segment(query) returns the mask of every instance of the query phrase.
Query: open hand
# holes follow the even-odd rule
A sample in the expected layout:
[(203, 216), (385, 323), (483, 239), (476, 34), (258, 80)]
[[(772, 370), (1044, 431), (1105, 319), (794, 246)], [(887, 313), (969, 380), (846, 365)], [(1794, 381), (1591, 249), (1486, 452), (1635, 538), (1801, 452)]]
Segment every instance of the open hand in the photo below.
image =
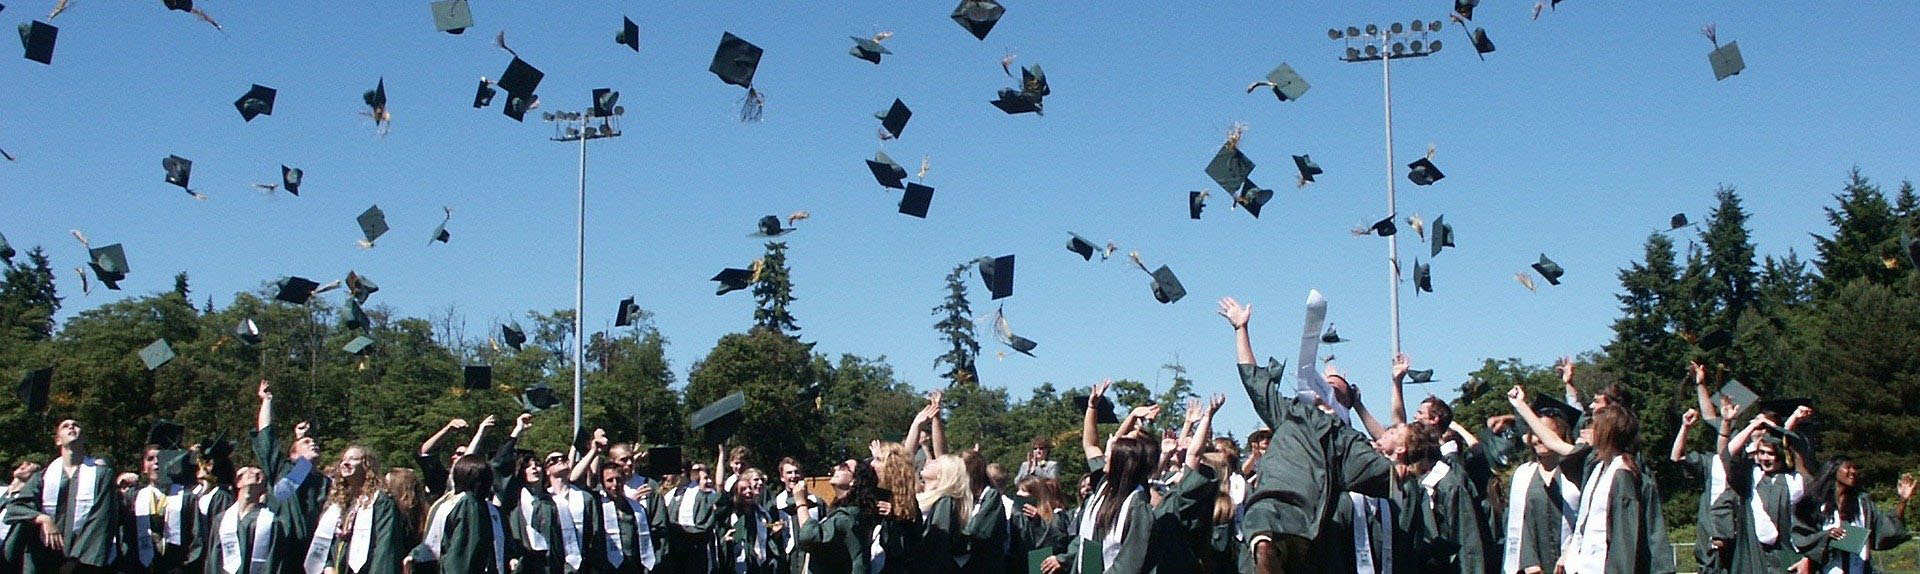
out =
[(1573, 358), (1568, 356), (1561, 358), (1556, 367), (1563, 384), (1571, 384), (1574, 374), (1575, 368)]
[(1689, 369), (1695, 385), (1706, 385), (1706, 370), (1705, 366), (1697, 361), (1689, 363)]
[(293, 426), (294, 438), (297, 441), (307, 437), (311, 427), (310, 423), (307, 421), (302, 421)]
[(1403, 380), (1410, 369), (1410, 359), (1405, 353), (1395, 354), (1392, 369), (1392, 377), (1395, 382)]
[(1251, 305), (1243, 305), (1231, 297), (1223, 297), (1219, 302), (1218, 314), (1225, 318), (1234, 330), (1245, 329), (1250, 321)]
[(469, 427), (469, 423), (463, 418), (454, 418), (449, 421), (446, 426), (450, 429), (465, 429)]
[[(1112, 384), (1112, 379), (1106, 379), (1093, 385), (1090, 391), (1090, 399), (1097, 399), (1102, 396)], [(1094, 401), (1090, 400), (1089, 405), (1093, 404)]]

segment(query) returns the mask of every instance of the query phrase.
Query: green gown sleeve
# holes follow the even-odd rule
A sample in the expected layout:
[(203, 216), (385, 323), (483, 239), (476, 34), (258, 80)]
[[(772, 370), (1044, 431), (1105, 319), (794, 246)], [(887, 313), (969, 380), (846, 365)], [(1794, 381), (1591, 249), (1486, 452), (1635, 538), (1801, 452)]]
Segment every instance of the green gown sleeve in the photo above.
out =
[(965, 530), (969, 557), (967, 565), (967, 570), (989, 572), (1001, 572), (1005, 570), (1005, 558), (1003, 550), (1007, 545), (1010, 526), (1005, 513), (1004, 501), (996, 489), (989, 488), (983, 491), (984, 499), (975, 508)]
[(439, 499), (445, 493), (448, 482), (449, 473), (446, 467), (439, 458), (431, 454), (415, 454), (416, 465), (420, 470), (420, 477), (429, 496), (429, 500)]
[(485, 574), (492, 569), (493, 555), (490, 518), (484, 502), (472, 496), (467, 496), (460, 499), (447, 518), (445, 531), (442, 541), (439, 565), (441, 574)]
[(1645, 524), (1645, 507), (1643, 503), (1639, 474), (1622, 470), (1616, 474), (1611, 489), (1608, 514), (1607, 553), (1604, 570), (1605, 574), (1638, 574), (1653, 571), (1648, 528)]
[(1268, 428), (1277, 428), (1277, 416), (1273, 411), (1273, 392), (1274, 380), (1283, 375), (1271, 367), (1278, 366), (1270, 361), (1270, 367), (1262, 367), (1251, 364), (1237, 364), (1243, 385), (1256, 413)]
[[(1150, 551), (1165, 548), (1168, 543), (1166, 530), (1157, 523), (1155, 510), (1148, 505), (1143, 493), (1142, 499), (1127, 511), (1127, 521), (1121, 537), (1122, 543), (1114, 559), (1105, 565), (1104, 572), (1119, 573), (1138, 573), (1151, 571), (1154, 564), (1149, 563)], [(1163, 530), (1157, 536), (1155, 530)]]
[(949, 497), (937, 501), (924, 517), (925, 522), (920, 544), (912, 551), (913, 572), (938, 574), (958, 571), (958, 566), (954, 559), (955, 550), (962, 547), (963, 532), (953, 499)]
[(1872, 538), (1871, 543), (1875, 551), (1889, 551), (1909, 540), (1911, 535), (1904, 522), (1880, 510), (1862, 493), (1862, 499), (1871, 516), (1869, 523), (1872, 530)]
[(1447, 476), (1435, 490), (1435, 517), (1438, 528), (1436, 533), (1451, 533), (1455, 541), (1455, 563), (1460, 574), (1489, 574), (1498, 570), (1498, 562), (1492, 558), (1490, 529), (1471, 488), (1471, 482), (1464, 476)]
[(44, 472), (37, 472), (32, 475), (22, 489), (6, 501), (4, 513), (0, 513), (0, 519), (17, 528), (28, 528), (31, 522), (41, 515), (39, 503), (41, 497), (42, 483)]
[(494, 491), (499, 500), (502, 511), (518, 508), (518, 498), (524, 493), (524, 476), (515, 466), (516, 458), (517, 438), (509, 437), (504, 440), (490, 460), (490, 465), (495, 476)]
[(256, 429), (252, 436), (252, 444), (255, 456), (267, 481), (277, 480), (287, 469), (289, 461), (287, 454), (281, 451), (276, 435), (271, 427)]
[(402, 561), (406, 553), (411, 550), (408, 546), (397, 508), (391, 496), (381, 493), (375, 497), (372, 509), (372, 539), (367, 562), (361, 574), (400, 574)]
[(1640, 484), (1643, 515), (1643, 522), (1650, 567), (1649, 574), (1676, 574), (1678, 563), (1666, 524), (1663, 512), (1663, 498), (1656, 480), (1647, 479), (1636, 481)]

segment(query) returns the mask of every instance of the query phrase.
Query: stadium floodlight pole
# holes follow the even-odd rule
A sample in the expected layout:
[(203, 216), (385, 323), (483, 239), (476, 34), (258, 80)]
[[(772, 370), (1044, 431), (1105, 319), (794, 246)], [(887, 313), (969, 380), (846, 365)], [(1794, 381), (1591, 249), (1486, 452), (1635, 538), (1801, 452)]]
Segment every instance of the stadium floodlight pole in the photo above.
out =
[(572, 436), (578, 436), (582, 426), (584, 337), (583, 328), (584, 305), (585, 233), (587, 141), (621, 136), (618, 121), (624, 110), (612, 104), (618, 99), (618, 92), (611, 92), (611, 98), (595, 102), (593, 107), (583, 112), (543, 112), (543, 120), (555, 125), (555, 134), (550, 140), (560, 142), (579, 142), (578, 198), (577, 203), (575, 313), (573, 324), (573, 351)]
[[(1387, 214), (1392, 218), (1396, 213), (1395, 186), (1396, 166), (1394, 158), (1390, 60), (1423, 57), (1440, 51), (1441, 40), (1425, 41), (1427, 34), (1440, 31), (1442, 23), (1436, 20), (1429, 22), (1414, 20), (1407, 24), (1394, 23), (1385, 28), (1370, 23), (1363, 28), (1351, 26), (1344, 29), (1328, 29), (1328, 38), (1346, 43), (1342, 60), (1348, 62), (1367, 62), (1378, 60), (1382, 64)], [(1390, 281), (1389, 298), (1392, 354), (1397, 357), (1401, 352), (1399, 297), (1400, 273), (1397, 246), (1397, 235), (1389, 235), (1387, 239), (1389, 277)], [(1356, 40), (1362, 47), (1355, 47)]]

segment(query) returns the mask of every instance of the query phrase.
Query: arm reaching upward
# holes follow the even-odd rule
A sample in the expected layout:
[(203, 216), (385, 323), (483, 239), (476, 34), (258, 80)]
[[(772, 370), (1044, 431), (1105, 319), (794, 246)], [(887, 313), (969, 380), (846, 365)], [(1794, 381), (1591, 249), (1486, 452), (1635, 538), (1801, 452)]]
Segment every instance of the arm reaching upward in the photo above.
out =
[(1700, 413), (1694, 409), (1689, 409), (1683, 415), (1680, 427), (1676, 433), (1671, 446), (1669, 460), (1673, 462), (1682, 462), (1685, 458), (1685, 447), (1690, 430), (1698, 421)]
[(1093, 385), (1090, 392), (1087, 408), (1083, 417), (1081, 444), (1086, 459), (1091, 460), (1103, 456), (1097, 423), (1100, 400), (1111, 383), (1110, 379)]
[(922, 436), (922, 428), (930, 421), (932, 417), (937, 416), (939, 407), (939, 390), (929, 395), (929, 401), (915, 416), (906, 434), (903, 439), (903, 443), (911, 453), (919, 451), (919, 442)]
[(1711, 395), (1706, 382), (1706, 369), (1704, 365), (1696, 361), (1689, 364), (1689, 369), (1694, 383), (1696, 398), (1698, 405), (1698, 416), (1708, 421), (1719, 420), (1718, 409), (1712, 404)]
[(469, 454), (477, 454), (479, 446), (485, 433), (496, 424), (496, 418), (492, 415), (488, 415), (481, 422), (467, 446), (465, 452)]
[[(1203, 463), (1199, 454), (1203, 452), (1211, 441), (1211, 425), (1215, 414), (1223, 405), (1226, 399), (1224, 394), (1216, 393), (1200, 411), (1199, 419), (1195, 431), (1189, 439), (1185, 446), (1187, 451), (1186, 462), (1188, 468), (1197, 470)], [(1226, 477), (1220, 477), (1223, 481)]]
[(1395, 355), (1392, 371), (1390, 403), (1390, 414), (1395, 425), (1407, 423), (1403, 388), (1403, 381), (1410, 368), (1410, 359), (1404, 354)]
[(949, 453), (947, 439), (944, 429), (943, 418), (940, 413), (942, 406), (940, 402), (942, 395), (936, 392), (933, 402), (934, 412), (930, 422), (932, 456), (936, 458)]
[(260, 399), (256, 422), (256, 430), (263, 430), (271, 427), (272, 421), (272, 401), (273, 397), (268, 380), (264, 379), (259, 380), (257, 394)]
[(468, 424), (464, 419), (456, 418), (452, 419), (423, 442), (419, 448), (418, 454), (422, 456), (430, 456), (450, 430), (467, 428)]
[(596, 429), (589, 447), (589, 451), (573, 463), (568, 478), (571, 483), (580, 484), (598, 461), (598, 457), (607, 445), (606, 435), (604, 429)]
[(1517, 413), (1527, 424), (1530, 431), (1546, 446), (1551, 450), (1564, 456), (1571, 453), (1575, 450), (1575, 445), (1566, 441), (1540, 418), (1533, 410), (1528, 402), (1523, 388), (1516, 385), (1507, 394), (1509, 402)]
[(1236, 364), (1254, 364), (1255, 356), (1251, 348), (1248, 326), (1251, 313), (1251, 305), (1242, 305), (1230, 296), (1220, 300), (1218, 313), (1227, 319), (1235, 334), (1236, 348)]

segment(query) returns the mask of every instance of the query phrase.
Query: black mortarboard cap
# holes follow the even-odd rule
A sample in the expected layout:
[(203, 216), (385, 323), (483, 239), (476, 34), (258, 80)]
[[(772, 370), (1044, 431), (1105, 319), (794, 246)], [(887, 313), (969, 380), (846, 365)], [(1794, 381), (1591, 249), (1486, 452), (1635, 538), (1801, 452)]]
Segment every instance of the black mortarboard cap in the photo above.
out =
[(632, 325), (634, 317), (639, 310), (634, 297), (628, 297), (620, 301), (615, 319), (615, 327), (623, 327)]
[(1480, 0), (1455, 0), (1453, 11), (1463, 19), (1471, 21), (1473, 17), (1473, 12)]
[(1383, 237), (1394, 236), (1397, 232), (1397, 228), (1394, 223), (1395, 215), (1389, 215), (1381, 220), (1377, 221), (1368, 228), (1369, 233)]
[(171, 155), (163, 159), (163, 167), (165, 171), (164, 182), (186, 189), (189, 188), (192, 166), (192, 161), (175, 155)]
[(723, 36), (716, 50), (709, 70), (727, 84), (750, 88), (763, 52), (761, 48), (728, 32), (723, 32)]
[(1259, 187), (1250, 180), (1236, 197), (1236, 202), (1247, 210), (1249, 214), (1258, 219), (1264, 205), (1270, 201), (1274, 194), (1272, 190)]
[(994, 0), (962, 0), (952, 12), (951, 17), (977, 39), (984, 40), (1005, 12), (1005, 8), (998, 2)]
[(46, 410), (50, 387), (52, 368), (49, 367), (28, 371), (23, 377), (18, 389), (19, 397), (29, 413), (42, 413)]
[(990, 103), (1007, 114), (1011, 115), (1025, 113), (1036, 113), (1042, 110), (1043, 100), (1012, 89), (1001, 89)]
[(907, 183), (898, 209), (899, 213), (924, 219), (927, 215), (935, 188), (917, 183)]
[(1413, 269), (1413, 282), (1416, 289), (1416, 294), (1421, 291), (1432, 293), (1433, 289), (1431, 284), (1430, 271), (1430, 265), (1419, 262), (1416, 258)]
[(7, 241), (4, 234), (0, 234), (0, 262), (11, 263), (11, 259), (17, 254), (13, 247)]
[(282, 188), (292, 195), (298, 196), (300, 187), (304, 176), (303, 170), (282, 165)]
[(262, 335), (257, 323), (252, 318), (244, 318), (236, 324), (233, 335), (247, 345), (254, 345), (259, 343), (263, 340)]
[(1409, 164), (1410, 171), (1408, 175), (1409, 180), (1417, 185), (1426, 186), (1443, 179), (1445, 175), (1428, 159), (1424, 157)]
[(733, 291), (746, 289), (752, 285), (752, 271), (748, 269), (726, 268), (710, 279), (719, 283), (716, 289), (716, 295), (723, 295)]
[(361, 356), (365, 355), (370, 348), (375, 344), (375, 340), (367, 336), (362, 335), (356, 337), (343, 346), (342, 350), (352, 355)]
[(445, 221), (437, 225), (434, 230), (430, 233), (428, 245), (430, 245), (434, 242), (447, 243), (450, 241), (450, 231), (446, 229), (447, 222)]
[(549, 387), (543, 383), (536, 383), (535, 385), (525, 388), (520, 395), (519, 401), (525, 413), (536, 413), (559, 406), (560, 401)]
[(1430, 369), (1424, 370), (1411, 370), (1407, 371), (1407, 382), (1417, 384), (1424, 384), (1429, 383), (1433, 380), (1434, 370)]
[(572, 440), (570, 444), (576, 457), (584, 458), (591, 445), (592, 439), (592, 430), (585, 426), (580, 426), (575, 432)]
[(1017, 335), (1011, 335), (1007, 342), (1008, 346), (1017, 352), (1024, 354), (1030, 357), (1036, 356), (1031, 351), (1037, 348), (1037, 342), (1027, 338)]
[(1484, 28), (1476, 28), (1471, 35), (1471, 42), (1477, 53), (1480, 54), (1490, 53), (1495, 51), (1495, 46), (1488, 36)]
[(468, 0), (439, 0), (430, 4), (437, 30), (457, 35), (463, 33), (465, 29), (474, 25)]
[(1430, 243), (1430, 257), (1437, 257), (1444, 247), (1454, 247), (1454, 235), (1452, 226), (1444, 222), (1444, 214), (1433, 221), (1433, 233)]
[(1151, 286), (1153, 295), (1157, 301), (1168, 304), (1176, 302), (1186, 295), (1186, 291), (1178, 279), (1168, 266), (1163, 265), (1150, 273), (1153, 280)]
[(1309, 155), (1294, 155), (1292, 157), (1300, 174), (1300, 179), (1304, 182), (1313, 182), (1315, 176), (1324, 173), (1321, 167), (1311, 159)]
[(123, 246), (118, 243), (90, 249), (89, 254), (91, 260), (89, 264), (98, 279), (111, 290), (119, 290), (118, 282), (124, 280), (130, 270)]
[(356, 221), (363, 233), (364, 242), (370, 245), (389, 230), (383, 211), (376, 204), (370, 207), (357, 217)]
[(1205, 192), (1197, 191), (1190, 191), (1188, 195), (1188, 204), (1190, 219), (1197, 220), (1201, 218), (1201, 214), (1204, 207)]
[(378, 109), (382, 109), (386, 107), (387, 103), (387, 97), (384, 88), (384, 79), (382, 76), (378, 81), (375, 89), (363, 92), (363, 102), (370, 107)]
[(165, 419), (160, 419), (151, 426), (145, 444), (156, 446), (163, 450), (174, 450), (184, 448), (184, 427)]
[(25, 52), (24, 58), (50, 66), (58, 32), (58, 28), (50, 24), (38, 21), (20, 24), (19, 30)]
[(1246, 185), (1247, 179), (1255, 167), (1254, 163), (1234, 145), (1223, 144), (1205, 170), (1206, 174), (1216, 182), (1225, 191), (1230, 194), (1236, 194)]
[(1730, 42), (1724, 45), (1719, 45), (1709, 53), (1709, 60), (1716, 80), (1723, 80), (1734, 75), (1738, 75), (1744, 68), (1744, 62), (1736, 42)]
[(1670, 231), (1685, 227), (1690, 224), (1687, 215), (1683, 212), (1681, 213), (1676, 213), (1670, 217), (1669, 223), (1670, 225)]
[(138, 354), (146, 368), (151, 371), (160, 368), (177, 356), (169, 344), (165, 339), (158, 339), (142, 349)]
[(991, 300), (996, 300), (1011, 296), (1013, 292), (1015, 265), (1015, 255), (1006, 255), (998, 257), (983, 257), (978, 260), (979, 273), (991, 296)]
[(463, 369), (463, 388), (470, 390), (486, 390), (492, 387), (492, 371), (490, 365), (466, 365)]
[(538, 96), (534, 94), (519, 94), (509, 93), (503, 108), (503, 115), (517, 121), (523, 122), (526, 112), (538, 103)]
[(640, 30), (636, 23), (627, 17), (623, 16), (623, 22), (621, 31), (616, 35), (615, 40), (617, 44), (625, 45), (635, 52), (639, 52), (639, 36)]
[(527, 338), (523, 331), (515, 325), (507, 324), (501, 325), (501, 332), (502, 340), (510, 347), (517, 351), (521, 349)]
[(877, 182), (884, 187), (895, 189), (904, 189), (903, 181), (907, 176), (907, 170), (889, 157), (883, 152), (877, 152), (874, 159), (865, 161), (873, 174)]
[(350, 330), (359, 330), (367, 328), (370, 322), (363, 309), (361, 302), (357, 299), (351, 297), (346, 300), (343, 315), (342, 326)]
[(473, 103), (474, 109), (481, 109), (490, 105), (497, 92), (490, 81), (483, 77), (479, 80)]
[(891, 52), (880, 43), (870, 38), (850, 37), (855, 43), (854, 47), (850, 49), (850, 54), (855, 57), (876, 64), (881, 63), (882, 56)]
[(510, 63), (508, 68), (503, 72), (496, 83), (500, 89), (511, 95), (517, 95), (530, 96), (536, 93), (538, 87), (544, 77), (544, 73), (516, 56)]
[(1571, 426), (1575, 420), (1579, 418), (1579, 411), (1562, 401), (1543, 395), (1538, 395), (1531, 404), (1532, 409), (1539, 417), (1554, 418), (1561, 420), (1564, 424)]
[(379, 290), (378, 285), (367, 278), (351, 270), (344, 282), (352, 298), (364, 303), (371, 295)]
[(668, 475), (679, 474), (682, 470), (682, 449), (677, 446), (655, 446), (648, 449), (646, 453), (646, 476), (657, 478)]
[[(1116, 406), (1107, 396), (1101, 396), (1095, 406), (1096, 410), (1096, 422), (1100, 424), (1116, 424), (1120, 422), (1116, 412)], [(1087, 410), (1089, 402), (1089, 395), (1076, 395), (1073, 399), (1075, 409), (1083, 414)]]
[(1071, 252), (1078, 254), (1085, 260), (1089, 261), (1097, 249), (1095, 244), (1076, 234), (1070, 233), (1070, 238), (1067, 247)]
[(1543, 254), (1541, 254), (1538, 262), (1534, 263), (1531, 267), (1552, 285), (1560, 285), (1560, 277), (1564, 275), (1564, 271), (1559, 265), (1548, 258)]
[(876, 117), (881, 120), (884, 132), (883, 139), (894, 139), (900, 137), (912, 115), (911, 111), (902, 100), (896, 98), (887, 111), (877, 114)]
[(782, 227), (781, 220), (778, 216), (772, 215), (766, 215), (758, 220), (756, 226), (757, 230), (754, 236), (765, 237), (772, 237), (781, 235), (796, 230), (793, 228), (786, 228)]
[(607, 88), (597, 88), (591, 91), (592, 104), (590, 108), (591, 115), (595, 117), (610, 117), (616, 115), (616, 111), (620, 109), (617, 105), (620, 93)]
[(724, 441), (737, 431), (744, 414), (742, 410), (747, 400), (743, 392), (735, 392), (709, 404), (693, 414), (690, 421), (695, 430), (705, 430), (705, 438), (708, 443), (718, 443)]
[(1282, 101), (1288, 101), (1297, 100), (1311, 88), (1308, 82), (1286, 63), (1282, 63), (1266, 76), (1267, 83), (1271, 84), (1271, 89), (1278, 99)]
[(290, 276), (279, 282), (278, 291), (274, 299), (298, 305), (306, 304), (319, 286), (318, 283), (302, 277)]
[(1320, 339), (1322, 343), (1333, 344), (1349, 341), (1341, 338), (1332, 324), (1329, 324)]
[(187, 485), (193, 483), (197, 469), (193, 462), (192, 452), (179, 448), (161, 449), (156, 454), (156, 478), (154, 482), (157, 487), (164, 489), (169, 489), (174, 485)]
[(255, 84), (241, 97), (233, 103), (245, 121), (250, 121), (259, 115), (271, 115), (273, 109), (277, 91), (272, 88)]
[(232, 441), (222, 437), (202, 437), (197, 444), (201, 460), (225, 460), (229, 458), (233, 451)]

